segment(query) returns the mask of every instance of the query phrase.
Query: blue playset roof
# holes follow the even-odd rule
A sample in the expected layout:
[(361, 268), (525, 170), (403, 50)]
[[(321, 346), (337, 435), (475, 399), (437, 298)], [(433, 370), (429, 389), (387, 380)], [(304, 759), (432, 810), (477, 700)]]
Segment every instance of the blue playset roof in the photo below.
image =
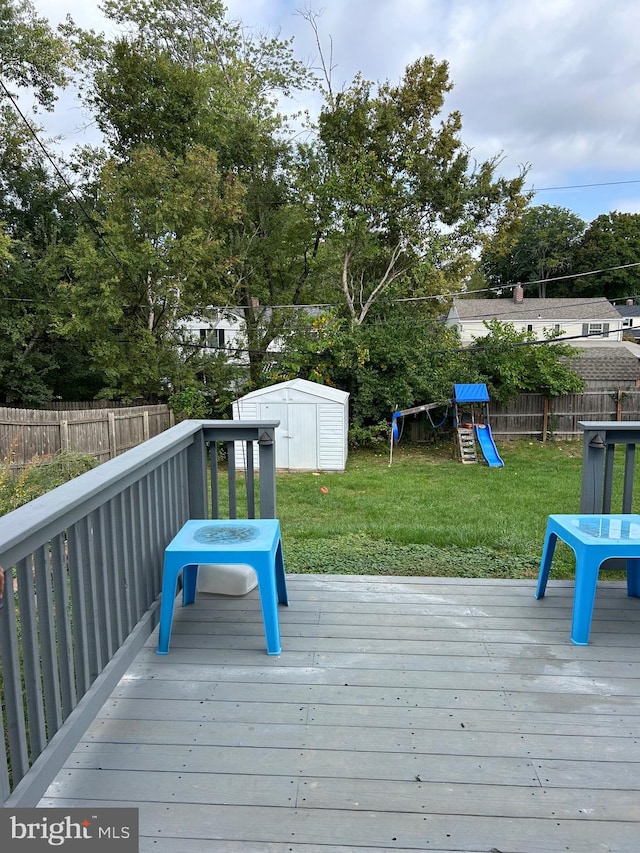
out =
[(453, 401), (459, 403), (479, 403), (488, 402), (490, 398), (485, 384), (454, 384), (454, 394)]

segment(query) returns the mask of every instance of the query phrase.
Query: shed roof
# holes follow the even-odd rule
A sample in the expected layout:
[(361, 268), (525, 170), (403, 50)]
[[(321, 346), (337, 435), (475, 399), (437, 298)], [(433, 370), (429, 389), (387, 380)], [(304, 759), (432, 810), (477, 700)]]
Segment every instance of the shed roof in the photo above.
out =
[(247, 393), (242, 399), (253, 399), (271, 394), (273, 392), (282, 391), (288, 389), (294, 389), (322, 399), (344, 404), (349, 397), (349, 393), (333, 387), (310, 381), (299, 378), (275, 384)]
[(620, 319), (620, 313), (605, 297), (575, 298), (526, 298), (520, 303), (516, 303), (511, 299), (453, 299), (453, 307), (460, 320), (489, 320), (497, 317), (501, 322), (538, 320), (546, 320), (551, 321)]

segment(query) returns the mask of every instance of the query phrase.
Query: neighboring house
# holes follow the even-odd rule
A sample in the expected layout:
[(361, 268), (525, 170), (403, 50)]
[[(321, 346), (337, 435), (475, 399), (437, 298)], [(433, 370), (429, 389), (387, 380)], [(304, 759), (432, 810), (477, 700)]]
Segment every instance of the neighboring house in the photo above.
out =
[[(246, 345), (244, 313), (238, 309), (212, 309), (207, 317), (192, 317), (183, 322), (182, 326), (187, 340), (206, 349), (220, 352), (225, 351), (230, 354), (237, 350), (242, 350)], [(236, 359), (243, 363), (247, 360), (246, 355)]]
[[(206, 316), (192, 317), (182, 322), (185, 338), (195, 344), (202, 346), (205, 350), (226, 351), (229, 359), (239, 364), (248, 364), (246, 328), (244, 310), (237, 308), (220, 308), (212, 307), (207, 310)], [(324, 312), (314, 306), (298, 306), (297, 310), (308, 316), (310, 321)], [(271, 341), (267, 348), (268, 352), (280, 352), (284, 346), (283, 337), (278, 337)], [(264, 323), (270, 321), (272, 310), (269, 306), (265, 306), (260, 309), (260, 317)]]
[(623, 319), (623, 331), (625, 335), (632, 337), (636, 342), (640, 342), (640, 305), (636, 305), (633, 300), (629, 299), (625, 305), (615, 305), (616, 309)]
[(616, 308), (604, 297), (592, 298), (524, 298), (522, 287), (515, 287), (513, 299), (454, 299), (445, 321), (447, 326), (455, 326), (464, 345), (471, 344), (475, 338), (479, 338), (488, 334), (485, 323), (495, 319), (503, 323), (510, 323), (519, 331), (532, 331), (538, 340), (543, 340), (547, 331), (561, 331), (563, 338), (571, 338), (572, 345), (579, 345), (580, 340), (607, 339), (611, 341), (621, 341), (623, 334), (623, 319)]

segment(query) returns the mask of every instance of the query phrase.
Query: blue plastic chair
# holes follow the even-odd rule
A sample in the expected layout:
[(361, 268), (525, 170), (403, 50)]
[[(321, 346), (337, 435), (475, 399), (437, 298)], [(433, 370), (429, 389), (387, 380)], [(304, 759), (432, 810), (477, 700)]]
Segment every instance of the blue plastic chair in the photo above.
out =
[(574, 550), (576, 561), (575, 584), (571, 637), (572, 642), (577, 645), (588, 645), (599, 570), (604, 561), (613, 558), (626, 558), (627, 578), (627, 595), (640, 598), (640, 515), (609, 515), (583, 514), (577, 515), (550, 515), (548, 520), (535, 598), (540, 599), (544, 597), (557, 538), (565, 542)]
[(160, 612), (158, 654), (167, 654), (169, 649), (174, 606), (179, 575), (183, 572), (183, 606), (193, 603), (196, 597), (198, 564), (210, 564), (249, 565), (255, 570), (258, 581), (268, 654), (276, 655), (281, 653), (278, 611), (278, 603), (288, 604), (279, 520), (273, 519), (234, 520), (190, 520), (184, 525), (165, 550)]

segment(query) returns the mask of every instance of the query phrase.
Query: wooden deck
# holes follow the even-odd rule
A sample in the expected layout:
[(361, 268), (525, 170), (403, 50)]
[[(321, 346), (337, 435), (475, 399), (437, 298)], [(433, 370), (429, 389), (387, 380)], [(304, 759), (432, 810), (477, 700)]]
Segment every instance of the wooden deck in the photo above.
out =
[(154, 633), (41, 802), (41, 806), (139, 806), (141, 853), (295, 853), (397, 850), (532, 853), (551, 851), (638, 851), (640, 845), (640, 600), (627, 598), (623, 583), (600, 584), (589, 647), (575, 647), (569, 642), (572, 585), (550, 581), (545, 600), (534, 601), (534, 581), (506, 581), (289, 575), (290, 608), (281, 609), (282, 656), (266, 656), (257, 590), (240, 599), (200, 595), (195, 605), (176, 611), (170, 655), (156, 656)]

